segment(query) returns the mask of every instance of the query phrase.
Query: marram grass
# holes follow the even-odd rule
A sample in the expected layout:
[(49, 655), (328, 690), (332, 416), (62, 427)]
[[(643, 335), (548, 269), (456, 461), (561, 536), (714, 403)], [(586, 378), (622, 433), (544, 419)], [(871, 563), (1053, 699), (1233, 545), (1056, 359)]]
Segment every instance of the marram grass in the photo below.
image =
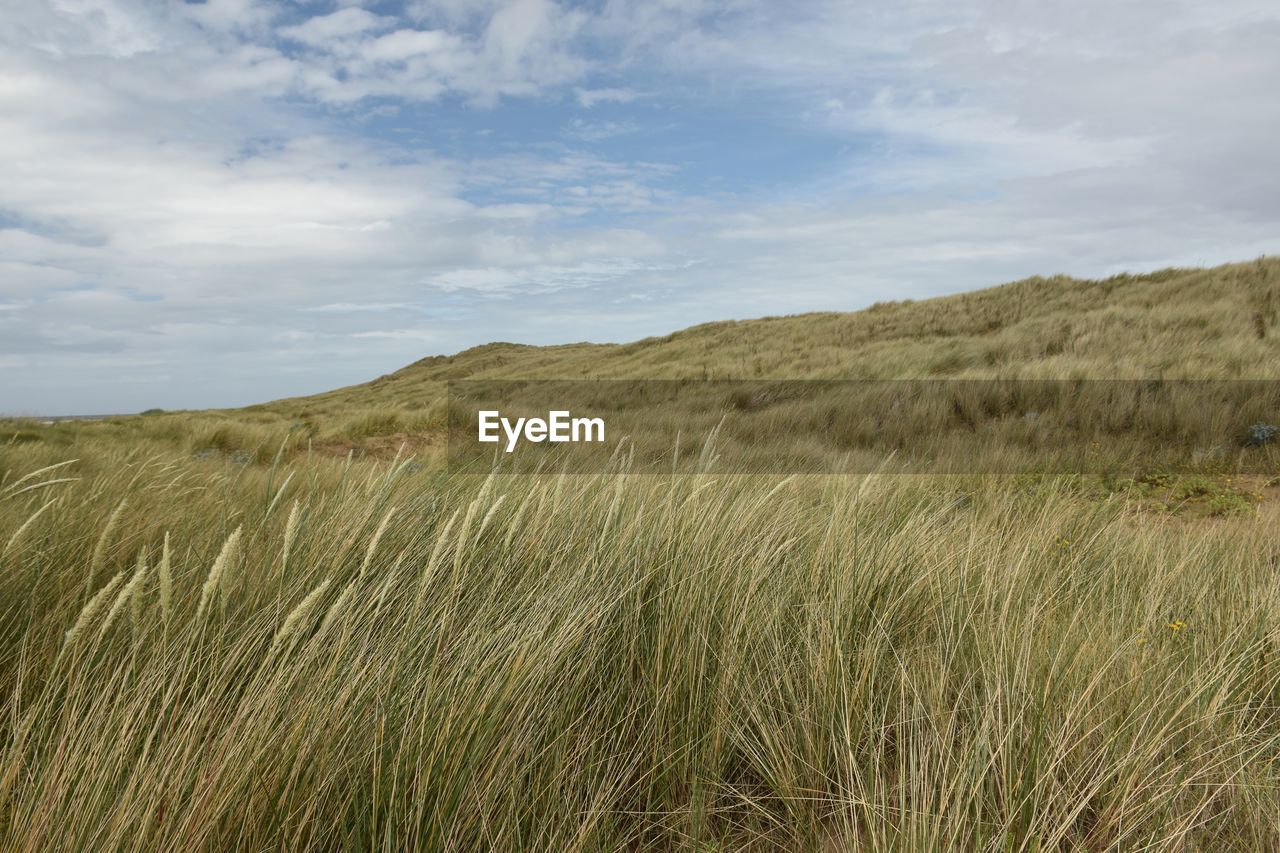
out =
[(290, 469), (212, 465), (110, 449), (54, 469), (50, 451), (25, 446), (0, 450), (0, 691), (0, 848), (18, 850), (1249, 850), (1280, 845), (1280, 644), (1280, 534), (1272, 506), (1225, 518), (1156, 516), (1072, 482), (910, 477), (502, 477), (450, 479), (397, 462), (294, 460)]

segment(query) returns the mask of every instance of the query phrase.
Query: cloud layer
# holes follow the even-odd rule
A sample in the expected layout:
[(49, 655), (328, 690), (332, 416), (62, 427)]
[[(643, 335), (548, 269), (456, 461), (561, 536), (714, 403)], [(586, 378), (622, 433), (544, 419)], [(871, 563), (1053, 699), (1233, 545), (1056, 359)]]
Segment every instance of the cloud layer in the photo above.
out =
[(57, 413), (239, 404), (361, 381), (425, 355), (497, 339), (535, 342), (629, 339), (711, 319), (819, 309), (853, 309), (877, 300), (945, 293), (1037, 273), (1087, 274), (1239, 259), (1280, 250), (1280, 104), (1273, 91), (1280, 74), (1280, 12), (1269, 2), (1030, 3), (916, 2), (910, 4), (613, 2), (583, 8), (544, 0), (308, 4), (239, 0), (178, 4), (109, 0), (0, 0), (0, 411)]

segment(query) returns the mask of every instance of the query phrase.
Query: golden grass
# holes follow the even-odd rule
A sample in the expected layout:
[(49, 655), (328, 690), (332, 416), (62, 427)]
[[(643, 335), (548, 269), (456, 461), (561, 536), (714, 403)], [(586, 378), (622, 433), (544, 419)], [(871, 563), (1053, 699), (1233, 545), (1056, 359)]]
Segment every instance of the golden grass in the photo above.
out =
[[(207, 469), (176, 477), (177, 462), (121, 453), (94, 474), (75, 464), (59, 472), (88, 475), (0, 502), (0, 531), (24, 524), (54, 490), (59, 500), (34, 520), (0, 568), (4, 610), (0, 678), (6, 697), (0, 777), (0, 842), (7, 849), (794, 849), (1265, 849), (1280, 842), (1274, 802), (1280, 745), (1279, 532), (1274, 511), (1187, 523), (1139, 512), (1124, 495), (1098, 496), (1072, 482), (887, 476), (766, 479), (725, 475), (449, 478), (388, 463), (311, 460), (277, 498), (284, 471)], [(85, 604), (84, 577), (110, 516), (125, 498), (93, 597)], [(139, 554), (170, 554), (169, 616), (161, 577)], [(44, 460), (7, 453), (8, 483)], [(136, 599), (137, 621), (119, 618)]]

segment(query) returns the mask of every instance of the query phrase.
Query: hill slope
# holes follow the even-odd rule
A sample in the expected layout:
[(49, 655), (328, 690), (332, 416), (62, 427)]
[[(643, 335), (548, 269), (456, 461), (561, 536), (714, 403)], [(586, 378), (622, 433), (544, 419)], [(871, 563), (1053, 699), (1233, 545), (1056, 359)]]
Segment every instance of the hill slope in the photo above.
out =
[(851, 313), (817, 313), (707, 324), (628, 344), (576, 344), (542, 347), (503, 343), (488, 344), (453, 355), (426, 358), (374, 381), (313, 396), (283, 400), (254, 409), (301, 417), (329, 416), (354, 410), (427, 411), (438, 405), (445, 381), (469, 378), (886, 378), (1003, 376), (1027, 378), (1100, 377), (1232, 378), (1273, 376), (1280, 367), (1280, 258), (1269, 258), (1208, 269), (1171, 269), (1140, 276), (1122, 275), (1098, 281), (1038, 277), (969, 293), (926, 300), (883, 303)]
[(928, 300), (881, 303), (861, 311), (817, 313), (707, 324), (627, 344), (575, 344), (540, 347), (495, 342), (453, 355), (428, 357), (370, 382), (311, 396), (285, 399), (241, 409), (114, 418), (92, 424), (22, 425), (15, 436), (64, 448), (85, 440), (153, 440), (200, 454), (207, 451), (270, 462), (286, 433), (293, 447), (345, 456), (351, 450), (394, 454), (403, 443), (428, 455), (444, 435), (446, 381), (459, 379), (644, 378), (665, 379), (1008, 378), (1280, 378), (1280, 257), (1205, 269), (1169, 269), (1145, 275), (1122, 275), (1098, 281), (1038, 277), (973, 292)]

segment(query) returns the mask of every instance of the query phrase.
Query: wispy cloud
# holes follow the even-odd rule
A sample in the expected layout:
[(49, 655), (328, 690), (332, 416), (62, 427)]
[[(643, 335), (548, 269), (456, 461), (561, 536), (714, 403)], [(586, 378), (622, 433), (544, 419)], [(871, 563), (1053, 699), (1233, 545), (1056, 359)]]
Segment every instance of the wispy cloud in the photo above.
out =
[(359, 339), (379, 339), (424, 342), (428, 342), (438, 340), (438, 334), (428, 329), (402, 328), (398, 329), (378, 330), (352, 333), (351, 337)]
[(575, 117), (568, 125), (566, 129), (566, 135), (572, 138), (589, 142), (597, 142), (620, 136), (638, 132), (642, 127), (635, 121), (590, 121)]
[(575, 89), (575, 95), (578, 103), (583, 107), (589, 109), (599, 104), (607, 104), (611, 103), (626, 104), (636, 100), (639, 96), (636, 92), (625, 88), (610, 88), (586, 89), (580, 87)]
[(341, 302), (317, 306), (300, 308), (304, 311), (343, 314), (363, 312), (378, 312), (412, 310), (414, 306), (407, 303), (363, 303)]

